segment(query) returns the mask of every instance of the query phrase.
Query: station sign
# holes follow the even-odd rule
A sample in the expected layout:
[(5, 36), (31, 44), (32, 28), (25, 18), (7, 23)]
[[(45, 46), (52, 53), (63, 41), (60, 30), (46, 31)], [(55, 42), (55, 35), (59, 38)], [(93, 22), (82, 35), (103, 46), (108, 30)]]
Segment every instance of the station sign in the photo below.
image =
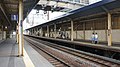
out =
[(11, 20), (13, 21), (17, 21), (18, 19), (18, 15), (11, 15)]

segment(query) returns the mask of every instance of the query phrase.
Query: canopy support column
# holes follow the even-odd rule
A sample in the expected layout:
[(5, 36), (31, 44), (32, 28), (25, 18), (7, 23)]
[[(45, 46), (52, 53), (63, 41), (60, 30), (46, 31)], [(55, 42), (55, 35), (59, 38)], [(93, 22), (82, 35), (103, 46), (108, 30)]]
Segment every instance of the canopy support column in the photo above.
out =
[(47, 37), (49, 37), (49, 26), (47, 26)]
[(42, 26), (40, 31), (41, 33), (40, 34), (42, 38), (43, 36), (43, 29)]
[(19, 0), (19, 56), (23, 56), (23, 0)]
[(112, 20), (111, 19), (111, 15), (112, 14), (108, 13), (108, 46), (111, 46), (112, 44), (112, 31), (111, 33), (112, 29), (112, 25), (111, 27)]
[(54, 24), (54, 34), (56, 40), (56, 24)]
[(73, 41), (73, 21), (71, 19), (71, 41)]

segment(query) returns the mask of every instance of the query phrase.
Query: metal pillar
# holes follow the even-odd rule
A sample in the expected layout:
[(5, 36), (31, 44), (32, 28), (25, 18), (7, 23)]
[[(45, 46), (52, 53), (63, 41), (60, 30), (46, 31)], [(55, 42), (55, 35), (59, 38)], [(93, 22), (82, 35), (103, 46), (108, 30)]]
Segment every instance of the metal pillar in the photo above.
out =
[(78, 39), (77, 34), (78, 36), (77, 32), (77, 28), (76, 31), (76, 39)]
[(34, 35), (34, 29), (32, 29), (32, 35)]
[(39, 29), (38, 27), (37, 35), (40, 36), (39, 33)]
[(31, 28), (31, 36), (33, 34), (33, 30)]
[(36, 34), (36, 29), (34, 29), (34, 37)]
[(35, 29), (33, 27), (33, 37), (35, 34)]
[(36, 29), (34, 29), (34, 36), (36, 36)]
[(83, 38), (85, 41), (85, 23), (83, 23), (83, 34), (84, 38)]
[(32, 28), (32, 36), (34, 34), (34, 30)]
[[(76, 35), (76, 39), (78, 39), (77, 37), (78, 33), (77, 35), (77, 30), (79, 25), (77, 25), (75, 28)], [(77, 24), (79, 23), (75, 23)]]
[(56, 24), (54, 24), (54, 34), (56, 40)]
[(47, 20), (49, 20), (49, 11), (47, 11)]
[(71, 41), (73, 41), (73, 21), (71, 19)]
[(41, 26), (41, 34), (40, 32), (42, 38), (43, 35), (43, 30)]
[(41, 36), (39, 34), (39, 27), (37, 31), (37, 36)]
[(112, 33), (111, 30), (112, 32), (111, 22), (112, 22), (111, 18), (111, 14), (109, 12), (108, 14), (108, 46), (111, 46), (112, 44)]
[(35, 37), (37, 34), (37, 28), (35, 28)]
[(33, 34), (33, 30), (31, 28), (31, 36)]
[(19, 0), (19, 56), (23, 56), (23, 0)]
[(17, 39), (17, 43), (19, 43), (19, 35), (18, 32), (19, 34), (18, 30), (19, 28), (17, 24), (16, 35)]
[(32, 30), (30, 28), (29, 33), (31, 36), (32, 34)]
[(33, 35), (35, 35), (35, 31), (33, 27)]
[(47, 26), (47, 37), (49, 37), (49, 26)]
[(2, 41), (4, 39), (3, 34), (4, 36), (3, 32), (4, 34), (3, 25), (2, 28), (2, 35), (1, 33), (2, 37)]
[(38, 37), (38, 28), (36, 28), (36, 34)]
[[(7, 31), (3, 31), (3, 38), (6, 39), (7, 37)], [(8, 35), (9, 35), (9, 34), (8, 33)]]

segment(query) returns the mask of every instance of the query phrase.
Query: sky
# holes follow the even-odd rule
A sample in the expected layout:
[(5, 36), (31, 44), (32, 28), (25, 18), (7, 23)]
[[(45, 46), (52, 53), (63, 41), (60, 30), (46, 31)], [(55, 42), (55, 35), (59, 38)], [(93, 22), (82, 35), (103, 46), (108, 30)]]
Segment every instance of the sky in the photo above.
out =
[[(47, 18), (47, 14), (44, 15), (44, 11), (40, 10), (38, 14), (36, 14), (36, 10), (32, 10), (26, 19), (24, 20), (23, 25), (23, 30), (24, 30), (31, 27), (44, 23), (48, 21)], [(55, 19), (54, 18), (59, 16), (65, 14), (65, 12), (49, 12), (49, 20)], [(102, 0), (89, 0), (90, 4), (92, 4), (96, 2), (100, 1)]]

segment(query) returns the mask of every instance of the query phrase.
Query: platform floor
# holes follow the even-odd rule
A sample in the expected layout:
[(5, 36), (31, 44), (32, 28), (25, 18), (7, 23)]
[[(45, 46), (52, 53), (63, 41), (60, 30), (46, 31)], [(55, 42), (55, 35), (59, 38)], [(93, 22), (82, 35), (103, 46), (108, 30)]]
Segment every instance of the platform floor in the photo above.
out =
[(0, 40), (0, 44), (1, 43), (5, 40)]
[(24, 57), (17, 57), (18, 55), (18, 44), (16, 44), (16, 42), (14, 38), (10, 39), (8, 39), (2, 42), (0, 42), (0, 67), (55, 67), (50, 63), (42, 56), (30, 46), (28, 44), (25, 40), (24, 43), (25, 41), (24, 50)]

